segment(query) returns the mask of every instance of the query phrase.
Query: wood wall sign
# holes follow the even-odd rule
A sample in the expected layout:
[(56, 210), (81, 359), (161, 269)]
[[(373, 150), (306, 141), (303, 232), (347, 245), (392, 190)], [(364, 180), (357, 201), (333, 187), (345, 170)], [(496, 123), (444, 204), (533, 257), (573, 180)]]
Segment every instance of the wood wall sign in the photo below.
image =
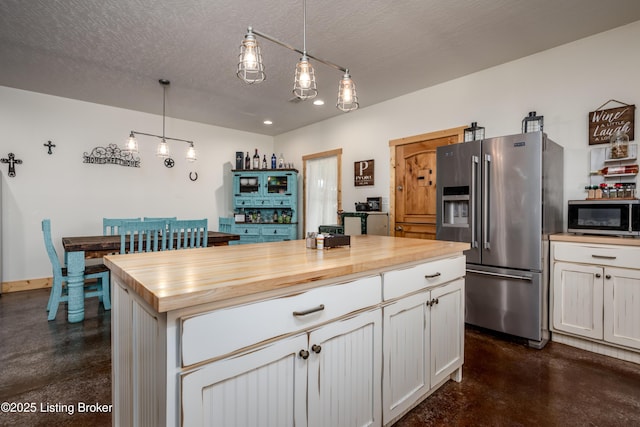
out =
[(372, 159), (370, 160), (360, 161), (354, 162), (354, 184), (356, 187), (361, 186), (369, 186), (374, 185), (375, 170), (374, 169), (374, 160)]
[[(635, 105), (631, 105), (613, 100), (609, 100), (595, 111), (589, 113), (589, 145), (609, 143), (611, 137), (616, 131), (620, 130), (628, 135), (630, 141), (634, 140), (634, 129)], [(620, 107), (608, 109), (601, 109), (611, 101), (624, 105)]]

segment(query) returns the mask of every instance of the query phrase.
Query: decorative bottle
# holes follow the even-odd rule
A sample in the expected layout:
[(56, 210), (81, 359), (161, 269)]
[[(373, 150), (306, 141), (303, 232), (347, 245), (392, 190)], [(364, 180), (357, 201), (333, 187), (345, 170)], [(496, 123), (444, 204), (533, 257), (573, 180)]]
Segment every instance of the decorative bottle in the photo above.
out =
[(258, 149), (255, 149), (255, 153), (253, 157), (253, 169), (259, 169), (260, 167), (260, 159), (258, 153)]
[(282, 152), (281, 154), (278, 161), (278, 168), (280, 169), (284, 168), (284, 158)]
[(245, 160), (245, 164), (244, 169), (246, 170), (250, 170), (251, 168), (251, 161), (249, 156), (249, 152), (247, 152), (246, 155)]
[(273, 153), (271, 157), (271, 169), (276, 169), (277, 159), (275, 155), (275, 153)]
[(262, 165), (262, 169), (267, 169), (267, 164), (266, 155), (263, 155)]
[(614, 175), (633, 174), (637, 174), (639, 170), (639, 166), (637, 164), (633, 165), (613, 166), (608, 166), (596, 171), (592, 171), (591, 174), (598, 175)]

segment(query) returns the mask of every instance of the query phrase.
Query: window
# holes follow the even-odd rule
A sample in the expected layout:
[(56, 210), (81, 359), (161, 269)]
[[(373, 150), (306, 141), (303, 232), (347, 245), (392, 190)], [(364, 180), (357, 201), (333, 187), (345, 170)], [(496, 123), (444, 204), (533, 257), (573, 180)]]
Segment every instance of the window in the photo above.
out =
[(341, 208), (341, 158), (342, 150), (338, 149), (310, 155), (303, 156), (304, 194), (304, 205), (305, 209), (304, 228), (305, 232), (317, 232), (320, 225), (332, 225), (338, 223), (338, 212)]

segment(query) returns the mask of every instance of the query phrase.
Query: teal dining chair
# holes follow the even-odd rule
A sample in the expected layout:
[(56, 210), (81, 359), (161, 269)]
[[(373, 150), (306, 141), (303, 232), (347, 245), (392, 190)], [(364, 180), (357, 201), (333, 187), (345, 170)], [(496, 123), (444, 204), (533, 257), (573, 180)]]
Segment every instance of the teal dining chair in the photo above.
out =
[(207, 247), (208, 235), (208, 220), (206, 219), (190, 220), (174, 220), (169, 223), (168, 249), (181, 249), (190, 248)]
[(119, 235), (119, 229), (123, 222), (130, 222), (141, 221), (140, 217), (136, 218), (103, 218), (103, 235), (107, 236), (108, 235)]
[(157, 221), (140, 221), (124, 222), (120, 227), (119, 232), (121, 241), (120, 250), (120, 254), (130, 253), (153, 252), (167, 249), (167, 223), (162, 219)]
[[(47, 307), (49, 321), (54, 320), (57, 314), (59, 304), (63, 302), (68, 302), (68, 296), (66, 287), (62, 284), (67, 282), (67, 268), (61, 264), (54, 246), (51, 235), (51, 226), (50, 219), (44, 219), (42, 222), (42, 229), (45, 246), (50, 261), (52, 266), (53, 281)], [(110, 295), (109, 270), (104, 264), (86, 265), (84, 277), (85, 282), (84, 296), (86, 298), (97, 296), (102, 304), (105, 310), (111, 310)], [(95, 282), (90, 283), (86, 283), (90, 279), (95, 279)]]

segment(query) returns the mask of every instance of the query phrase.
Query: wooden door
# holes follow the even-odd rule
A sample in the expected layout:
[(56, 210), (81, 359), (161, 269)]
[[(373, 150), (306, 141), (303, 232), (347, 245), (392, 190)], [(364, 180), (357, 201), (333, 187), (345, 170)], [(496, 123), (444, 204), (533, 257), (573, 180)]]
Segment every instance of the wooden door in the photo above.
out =
[(640, 349), (640, 270), (613, 268), (606, 267), (604, 271), (605, 275), (604, 286), (604, 337), (606, 341), (636, 349)]
[(410, 237), (428, 239), (435, 239), (436, 227), (436, 147), (457, 143), (463, 140), (464, 127), (457, 128), (390, 141), (391, 161), (391, 212), (392, 216), (391, 221), (395, 237)]
[(382, 353), (382, 309), (376, 309), (343, 320), (332, 322), (309, 333), (308, 381), (308, 427), (321, 427), (382, 426), (381, 391)]
[[(462, 366), (464, 358), (464, 279), (459, 279), (444, 286), (434, 289), (431, 293), (431, 307), (430, 314), (431, 334), (431, 354), (430, 361), (431, 365), (430, 374), (432, 388), (444, 380)], [(458, 371), (455, 380), (461, 382), (461, 371)]]
[(556, 262), (553, 268), (552, 292), (553, 292), (552, 320), (554, 328), (559, 331), (563, 331), (595, 339), (603, 339), (603, 268), (599, 266)]

